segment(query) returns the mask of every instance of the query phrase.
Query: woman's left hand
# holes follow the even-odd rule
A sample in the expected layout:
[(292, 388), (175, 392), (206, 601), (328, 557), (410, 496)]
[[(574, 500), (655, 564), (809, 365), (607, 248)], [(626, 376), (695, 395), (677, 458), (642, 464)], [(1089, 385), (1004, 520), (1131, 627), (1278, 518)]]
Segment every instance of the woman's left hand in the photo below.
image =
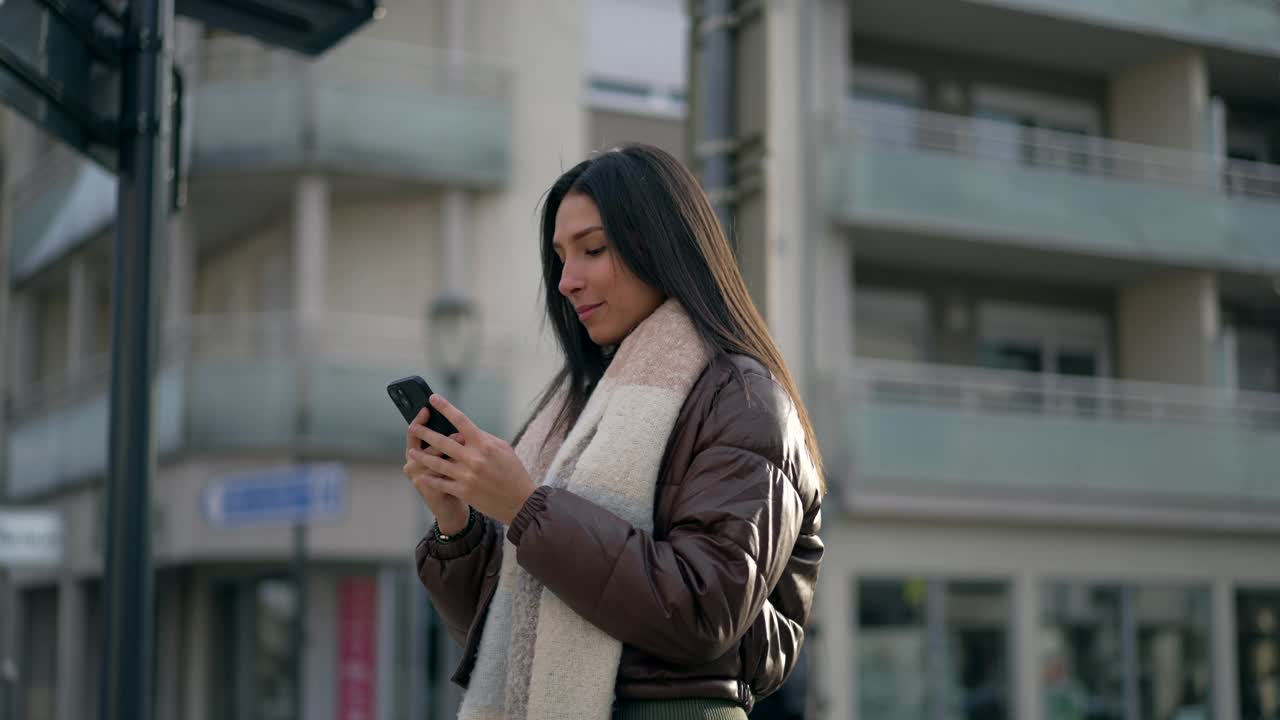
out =
[(419, 438), (449, 457), (438, 457), (421, 450), (410, 450), (411, 457), (438, 475), (425, 480), (436, 490), (457, 497), (482, 514), (509, 525), (537, 487), (512, 448), (507, 442), (482, 430), (443, 397), (434, 393), (430, 399), (431, 406), (451, 421), (465, 440), (463, 444), (425, 427), (417, 426), (415, 430)]

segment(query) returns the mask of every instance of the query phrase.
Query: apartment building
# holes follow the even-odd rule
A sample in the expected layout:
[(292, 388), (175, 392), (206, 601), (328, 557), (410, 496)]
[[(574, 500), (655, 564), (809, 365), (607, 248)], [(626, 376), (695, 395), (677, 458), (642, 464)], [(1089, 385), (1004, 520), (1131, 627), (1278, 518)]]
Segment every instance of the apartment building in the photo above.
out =
[[(430, 525), (426, 510), (401, 475), (405, 424), (384, 393), (387, 382), (411, 373), (424, 375), (494, 434), (509, 436), (552, 373), (556, 354), (541, 330), (536, 205), (552, 179), (587, 153), (585, 6), (579, 2), (391, 0), (370, 24), (315, 62), (179, 19), (175, 55), (186, 77), (184, 152), (189, 174), (187, 205), (169, 221), (154, 429), (159, 465), (153, 481), (156, 718), (418, 718), (451, 716), (451, 644), (430, 616), (412, 568), (412, 548)], [(103, 478), (107, 459), (107, 376), (115, 180), (12, 115), (7, 114), (4, 153), (5, 270), (4, 461), (5, 503), (58, 508), (65, 519), (67, 553), (62, 567), (12, 571), (4, 650), (18, 674), (8, 689), (14, 717), (71, 719), (96, 716), (102, 623)], [(305, 594), (294, 583), (295, 534), (288, 526), (229, 526), (208, 511), (207, 490), (230, 479), (320, 470), (338, 475), (346, 489), (342, 513), (307, 529)], [(433, 303), (469, 298), (467, 333), (430, 326)], [(305, 613), (302, 708), (294, 701), (292, 621)], [(467, 361), (461, 372), (449, 372), (431, 345), (440, 335), (451, 336)]]
[(1280, 424), (1280, 37), (1280, 6), (1249, 0), (1091, 2), (1087, 0), (834, 0), (771, 5), (738, 16), (738, 146), (764, 146), (741, 205), (761, 217), (746, 253), (766, 258), (763, 286), (771, 324), (801, 372), (820, 424), (833, 489), (823, 532), (828, 545), (816, 632), (821, 700), (832, 718), (1116, 718), (1271, 718), (1280, 713)]
[[(824, 531), (828, 549), (810, 646), (814, 701), (825, 718), (1256, 719), (1280, 717), (1280, 189), (1280, 8), (1264, 0), (811, 0), (736, 4), (737, 241), (751, 287), (802, 383), (820, 429), (832, 486)], [(178, 45), (191, 84), (190, 205), (172, 220), (156, 445), (157, 717), (290, 717), (288, 624), (296, 609), (289, 528), (215, 529), (200, 512), (202, 490), (227, 476), (340, 462), (350, 494), (345, 518), (310, 528), (305, 716), (343, 718), (342, 692), (376, 697), (376, 717), (447, 717), (456, 696), (444, 680), (453, 650), (415, 599), (406, 545), (428, 522), (397, 474), (401, 426), (381, 395), (386, 379), (417, 371), (433, 381), (426, 321), (431, 300), (465, 289), (479, 306), (475, 356), (457, 398), (494, 432), (512, 431), (555, 359), (535, 328), (534, 204), (552, 177), (589, 150), (632, 139), (653, 141), (696, 163), (700, 133), (698, 38), (709, 3), (662, 0), (403, 2), (315, 66), (187, 25)], [(96, 658), (109, 252), (110, 178), (41, 141), (11, 118), (5, 155), (8, 228), (5, 447), (8, 502), (62, 507), (72, 548), (64, 568), (14, 574), (18, 612), (4, 638), (23, 669), (20, 717), (91, 717)], [(355, 662), (375, 685), (342, 691), (332, 678)]]

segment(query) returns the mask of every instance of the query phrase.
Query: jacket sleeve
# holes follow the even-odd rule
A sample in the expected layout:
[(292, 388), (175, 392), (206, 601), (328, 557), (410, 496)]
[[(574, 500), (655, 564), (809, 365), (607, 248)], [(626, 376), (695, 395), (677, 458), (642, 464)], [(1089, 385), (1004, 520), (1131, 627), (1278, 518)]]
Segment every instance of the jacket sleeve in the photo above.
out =
[(432, 603), (441, 616), (448, 633), (458, 643), (465, 646), (466, 637), (478, 610), (481, 588), (487, 573), (500, 566), (503, 549), (502, 536), (498, 525), (488, 517), (478, 514), (475, 525), (467, 532), (448, 543), (439, 543), (431, 532), (419, 542), (415, 550), (416, 567), (419, 578), (426, 589)]
[[(749, 402), (740, 382), (728, 384), (736, 390), (719, 392), (701, 432), (705, 434), (682, 481), (672, 510), (670, 532), (661, 541), (593, 503), (562, 489), (538, 488), (513, 522), (507, 537), (517, 546), (519, 564), (583, 617), (622, 642), (668, 663), (690, 665), (710, 662), (733, 650), (759, 616), (789, 559), (802, 522), (802, 502), (789, 477), (768, 456), (777, 457), (784, 431), (781, 421), (759, 403)], [(761, 438), (761, 422), (779, 426), (776, 438)]]

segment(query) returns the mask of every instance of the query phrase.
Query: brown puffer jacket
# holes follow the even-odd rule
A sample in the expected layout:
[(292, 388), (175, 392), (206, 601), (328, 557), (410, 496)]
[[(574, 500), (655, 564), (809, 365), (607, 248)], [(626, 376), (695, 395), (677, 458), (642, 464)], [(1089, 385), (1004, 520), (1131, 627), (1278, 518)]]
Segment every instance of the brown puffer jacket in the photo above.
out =
[[(517, 552), (519, 564), (577, 612), (624, 644), (616, 688), (618, 699), (721, 698), (736, 701), (749, 711), (755, 700), (776, 690), (794, 669), (812, 604), (823, 548), (819, 535), (821, 495), (816, 471), (808, 459), (802, 426), (789, 396), (760, 363), (742, 356), (718, 356), (694, 385), (678, 416), (661, 465), (652, 535), (564, 489), (538, 488), (506, 531)], [(484, 619), (497, 584), (503, 546), (498, 523), (483, 517), (465, 534), (443, 545), (429, 535), (416, 547), (417, 571), (451, 635), (466, 649), (453, 680), (465, 688), (474, 666)]]

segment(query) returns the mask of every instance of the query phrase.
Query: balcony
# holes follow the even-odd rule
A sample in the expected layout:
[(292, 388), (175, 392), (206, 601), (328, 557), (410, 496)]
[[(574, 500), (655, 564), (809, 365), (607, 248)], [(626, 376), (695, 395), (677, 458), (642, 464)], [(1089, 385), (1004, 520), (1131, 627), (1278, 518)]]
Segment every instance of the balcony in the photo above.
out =
[(1280, 395), (1239, 393), (1206, 388), (860, 359), (844, 375), (829, 378), (818, 413), (825, 430), (824, 446), (832, 476), (850, 479), (845, 487), (856, 498), (859, 493), (887, 493), (930, 497), (1019, 499), (1055, 503), (1079, 502), (1106, 509), (1163, 507), (1240, 512), (1280, 508)]
[(1280, 54), (1280, 6), (1272, 0), (971, 0), (976, 2), (1077, 19), (1098, 24), (1147, 33), (1158, 33), (1189, 42), (1272, 55)]
[(481, 187), (498, 185), (506, 180), (510, 165), (510, 75), (503, 66), (477, 58), (459, 57), (414, 44), (353, 38), (314, 62), (289, 53), (267, 50), (238, 38), (221, 38), (210, 41), (195, 61), (200, 79), (193, 92), (192, 169), (195, 174), (319, 170), (409, 181), (444, 182)]
[(1251, 272), (1280, 271), (1280, 166), (1222, 160), (1211, 156), (1032, 128), (981, 119), (933, 113), (860, 99), (850, 103), (849, 125), (823, 167), (827, 204), (837, 221), (856, 226), (870, 226), (961, 236), (981, 241), (1169, 263), (1192, 264)]
[(113, 222), (116, 208), (116, 179), (111, 173), (67, 148), (57, 147), (41, 159), (33, 171), (15, 181), (9, 193), (12, 206), (9, 280), (16, 283), (26, 279), (104, 230)]
[[(405, 424), (385, 393), (388, 381), (415, 373), (432, 380), (441, 376), (424, 368), (421, 330), (411, 321), (391, 318), (331, 315), (324, 322), (325, 331), (306, 337), (290, 314), (272, 315), (210, 316), (192, 318), (182, 333), (166, 337), (162, 363), (156, 379), (155, 443), (161, 461), (185, 452), (279, 452), (314, 456), (399, 461), (404, 446)], [(8, 449), (9, 490), (15, 499), (27, 498), (103, 476), (107, 463), (107, 360), (104, 355), (77, 378), (62, 378), (18, 389), (11, 398)], [(470, 372), (455, 401), (482, 427), (502, 437), (510, 434), (508, 418), (509, 378), (500, 365), (482, 363)], [(76, 452), (67, 452), (67, 438), (75, 438)], [(482, 357), (500, 357), (500, 352), (484, 352)]]

